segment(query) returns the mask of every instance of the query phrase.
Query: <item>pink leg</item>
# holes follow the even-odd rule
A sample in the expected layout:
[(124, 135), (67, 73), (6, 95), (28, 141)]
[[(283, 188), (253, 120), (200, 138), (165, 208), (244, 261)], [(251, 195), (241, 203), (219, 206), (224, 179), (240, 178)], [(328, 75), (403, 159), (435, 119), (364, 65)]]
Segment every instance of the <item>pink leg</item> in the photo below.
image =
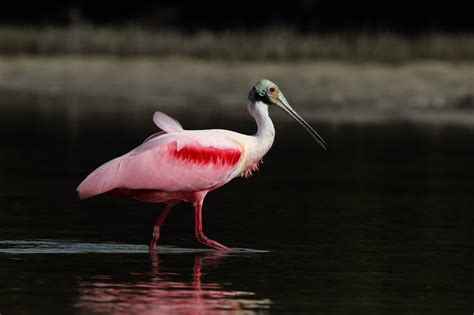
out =
[(152, 236), (151, 240), (149, 244), (149, 250), (152, 251), (156, 250), (157, 242), (160, 236), (160, 226), (161, 226), (168, 215), (171, 209), (178, 202), (169, 202), (162, 211), (155, 224), (153, 228)]
[(195, 234), (197, 241), (203, 244), (211, 247), (218, 250), (230, 250), (229, 248), (213, 240), (207, 238), (203, 232), (202, 219), (202, 200), (194, 203), (195, 209)]

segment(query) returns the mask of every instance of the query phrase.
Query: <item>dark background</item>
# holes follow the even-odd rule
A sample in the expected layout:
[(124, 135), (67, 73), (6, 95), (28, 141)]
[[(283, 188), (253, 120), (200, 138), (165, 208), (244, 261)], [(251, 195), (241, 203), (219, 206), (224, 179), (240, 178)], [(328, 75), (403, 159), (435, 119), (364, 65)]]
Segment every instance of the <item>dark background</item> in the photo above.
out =
[(119, 0), (111, 2), (87, 1), (40, 1), (36, 2), (18, 1), (4, 5), (0, 11), (0, 23), (15, 25), (64, 25), (85, 22), (99, 25), (116, 24), (135, 24), (148, 27), (167, 28), (176, 28), (188, 31), (203, 29), (223, 30), (230, 29), (244, 29), (251, 30), (265, 27), (288, 26), (302, 32), (326, 32), (350, 30), (377, 31), (390, 31), (408, 34), (437, 31), (450, 32), (469, 32), (474, 30), (474, 1), (354, 1), (328, 0), (314, 1), (297, 0), (281, 2), (275, 1), (233, 1), (209, 2), (195, 1), (191, 2), (181, 1), (129, 1)]

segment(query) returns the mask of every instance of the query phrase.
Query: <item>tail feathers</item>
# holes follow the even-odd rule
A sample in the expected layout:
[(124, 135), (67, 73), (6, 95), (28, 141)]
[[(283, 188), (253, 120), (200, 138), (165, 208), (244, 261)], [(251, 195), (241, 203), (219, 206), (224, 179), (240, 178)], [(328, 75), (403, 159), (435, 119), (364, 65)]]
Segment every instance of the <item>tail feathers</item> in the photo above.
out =
[(94, 171), (85, 179), (84, 179), (76, 189), (81, 199), (92, 197), (109, 191), (113, 189), (118, 187), (119, 180), (120, 175), (121, 159), (117, 158), (106, 163), (101, 166)]

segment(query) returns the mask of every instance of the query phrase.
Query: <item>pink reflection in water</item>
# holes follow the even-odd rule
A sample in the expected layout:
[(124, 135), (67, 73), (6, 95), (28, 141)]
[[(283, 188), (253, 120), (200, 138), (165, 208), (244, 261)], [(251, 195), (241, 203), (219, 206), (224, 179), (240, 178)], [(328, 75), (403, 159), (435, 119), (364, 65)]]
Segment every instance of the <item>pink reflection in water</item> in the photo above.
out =
[(195, 257), (192, 280), (188, 281), (169, 279), (180, 275), (176, 273), (159, 273), (159, 259), (156, 253), (151, 253), (152, 274), (131, 273), (131, 275), (147, 278), (143, 281), (131, 282), (118, 282), (106, 276), (97, 277), (92, 281), (80, 281), (79, 286), (79, 300), (76, 306), (95, 313), (120, 314), (223, 314), (231, 313), (236, 314), (243, 313), (247, 314), (255, 312), (261, 313), (268, 309), (271, 303), (270, 299), (254, 299), (254, 292), (224, 290), (218, 282), (202, 283), (203, 274), (202, 268), (211, 265), (215, 266), (216, 262), (227, 254), (223, 252), (208, 252), (203, 255), (199, 255)]

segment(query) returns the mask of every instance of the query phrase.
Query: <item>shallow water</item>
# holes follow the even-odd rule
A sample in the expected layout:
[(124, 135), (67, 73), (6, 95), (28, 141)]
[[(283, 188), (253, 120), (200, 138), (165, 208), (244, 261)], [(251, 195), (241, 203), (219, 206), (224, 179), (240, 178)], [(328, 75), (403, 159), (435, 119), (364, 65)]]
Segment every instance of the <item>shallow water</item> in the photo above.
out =
[[(157, 253), (148, 253), (146, 247), (159, 206), (105, 196), (84, 200), (77, 199), (74, 187), (96, 166), (132, 148), (156, 130), (151, 119), (155, 107), (136, 108), (119, 100), (68, 98), (2, 91), (0, 95), (0, 129), (3, 139), (0, 160), (0, 314), (42, 313), (117, 314), (206, 313), (427, 313), (472, 313), (474, 309), (473, 227), (474, 223), (472, 184), (474, 169), (472, 162), (474, 129), (445, 125), (396, 122), (388, 124), (329, 124), (318, 121), (311, 122), (329, 144), (330, 150), (324, 153), (303, 130), (276, 112), (277, 139), (259, 172), (247, 179), (238, 179), (210, 194), (205, 202), (204, 223), (207, 235), (238, 250), (222, 253), (202, 248), (193, 239), (193, 215), (190, 205), (177, 205), (164, 225)], [(254, 127), (251, 119), (241, 121), (223, 110), (202, 116), (168, 109), (187, 128), (224, 128), (251, 133)]]

